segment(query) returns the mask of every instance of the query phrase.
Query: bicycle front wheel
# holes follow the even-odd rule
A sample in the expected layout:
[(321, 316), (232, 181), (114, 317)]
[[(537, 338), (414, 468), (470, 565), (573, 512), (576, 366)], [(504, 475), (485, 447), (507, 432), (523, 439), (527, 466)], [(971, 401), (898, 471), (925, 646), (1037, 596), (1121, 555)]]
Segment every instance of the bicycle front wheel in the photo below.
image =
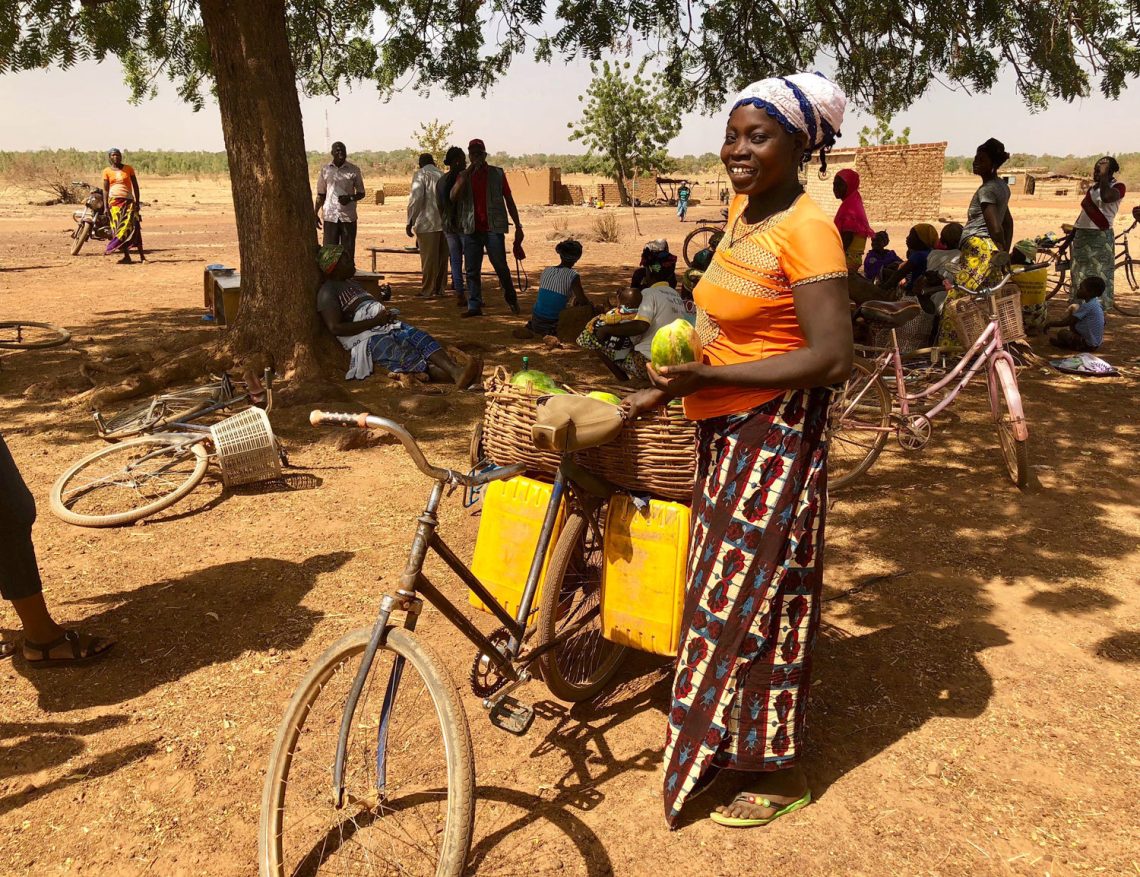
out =
[(0, 321), (0, 349), (43, 349), (61, 345), (70, 340), (71, 334), (66, 330), (48, 323), (24, 321)]
[(334, 805), (331, 782), (343, 712), (371, 631), (360, 629), (338, 640), (319, 658), (297, 688), (278, 731), (263, 792), (259, 829), (259, 864), (261, 877), (294, 877), (298, 875), (409, 875), (457, 877), (463, 873), (473, 831), (474, 774), (472, 746), (466, 716), (455, 689), (437, 655), (407, 631), (395, 627), (377, 653), (352, 719), (345, 761), (343, 807)]
[(587, 700), (597, 695), (616, 672), (627, 649), (602, 637), (601, 594), (603, 563), (603, 544), (580, 512), (574, 512), (568, 518), (551, 555), (540, 601), (536, 649), (557, 639), (560, 643), (537, 659), (545, 682), (552, 694), (562, 700), (574, 702)]
[(840, 489), (852, 483), (866, 472), (878, 457), (889, 436), (890, 428), (891, 402), (886, 386), (876, 375), (871, 363), (859, 357), (854, 357), (851, 376), (841, 390), (833, 398), (829, 412), (828, 441), (828, 489)]
[(80, 526), (103, 527), (132, 523), (171, 506), (192, 491), (203, 478), (208, 465), (209, 456), (202, 442), (190, 444), (185, 436), (156, 434), (105, 447), (77, 462), (56, 481), (49, 496), (52, 513), (66, 522)]
[[(1027, 440), (1017, 438), (1013, 428), (1014, 411), (1023, 418), (1020, 401), (1020, 394), (1015, 391), (1016, 379), (1008, 362), (1000, 359), (993, 363), (994, 394), (991, 399), (996, 428), (1003, 459), (1009, 476), (1016, 486), (1023, 489), (1028, 485), (1029, 471)], [(1018, 401), (1010, 402), (1016, 396)]]

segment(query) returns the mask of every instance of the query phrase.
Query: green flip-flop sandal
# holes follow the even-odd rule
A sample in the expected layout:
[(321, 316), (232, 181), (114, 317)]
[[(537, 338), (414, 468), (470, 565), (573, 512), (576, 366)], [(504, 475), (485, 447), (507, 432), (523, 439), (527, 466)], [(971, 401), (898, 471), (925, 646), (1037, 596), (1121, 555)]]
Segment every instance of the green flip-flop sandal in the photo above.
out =
[[(801, 809), (811, 803), (811, 794), (810, 789), (799, 799), (788, 804), (770, 816), (763, 818), (749, 818), (729, 817), (717, 811), (710, 813), (710, 819), (719, 825), (738, 828), (747, 828), (765, 826), (781, 817)], [(743, 792), (736, 796), (732, 803), (745, 803), (761, 806), (766, 808), (774, 806), (767, 798)]]

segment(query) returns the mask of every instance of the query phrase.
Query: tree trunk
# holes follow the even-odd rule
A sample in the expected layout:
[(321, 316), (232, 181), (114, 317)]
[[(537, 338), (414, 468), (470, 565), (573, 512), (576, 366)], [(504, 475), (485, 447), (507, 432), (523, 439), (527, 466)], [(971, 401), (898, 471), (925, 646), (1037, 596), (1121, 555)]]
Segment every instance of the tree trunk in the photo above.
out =
[(231, 331), (230, 341), (236, 354), (267, 354), (280, 374), (289, 368), (305, 376), (317, 376), (316, 349), (322, 334), (314, 304), (319, 275), (315, 261), (317, 244), (295, 69), (287, 36), (284, 0), (200, 0), (201, 17), (208, 37), (230, 173), (242, 271), (241, 308)]
[(615, 177), (616, 182), (618, 187), (621, 206), (631, 206), (632, 202), (623, 174), (619, 172)]

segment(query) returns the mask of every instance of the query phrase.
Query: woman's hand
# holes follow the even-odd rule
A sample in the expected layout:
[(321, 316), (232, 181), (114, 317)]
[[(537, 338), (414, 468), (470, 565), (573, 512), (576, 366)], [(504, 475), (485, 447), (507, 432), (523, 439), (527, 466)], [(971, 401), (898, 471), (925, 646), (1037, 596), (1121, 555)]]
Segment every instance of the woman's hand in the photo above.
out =
[(652, 386), (673, 398), (687, 396), (710, 385), (710, 367), (703, 363), (692, 362), (671, 366), (664, 366), (658, 371), (651, 365), (647, 365), (647, 373)]
[(663, 406), (668, 402), (669, 397), (662, 391), (652, 388), (638, 390), (624, 399), (621, 404), (621, 410), (629, 420), (635, 419), (642, 414)]

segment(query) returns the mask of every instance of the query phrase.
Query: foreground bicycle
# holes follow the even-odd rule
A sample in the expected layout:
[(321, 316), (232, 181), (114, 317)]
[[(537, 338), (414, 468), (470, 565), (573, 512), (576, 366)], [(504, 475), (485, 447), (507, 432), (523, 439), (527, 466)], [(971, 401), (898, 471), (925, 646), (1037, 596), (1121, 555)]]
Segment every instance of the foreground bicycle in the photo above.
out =
[[(473, 830), (475, 783), (470, 727), (456, 688), (438, 654), (415, 634), (425, 599), (477, 648), (470, 682), (493, 723), (517, 735), (527, 732), (534, 710), (511, 697), (511, 692), (535, 676), (536, 667), (556, 697), (576, 701), (595, 696), (615, 673), (626, 650), (602, 637), (600, 607), (603, 509), (612, 493), (610, 485), (573, 464), (568, 453), (608, 441), (621, 426), (594, 434), (578, 415), (562, 416), (553, 402), (548, 427), (535, 427), (536, 444), (563, 454), (517, 612), (513, 617), (439, 535), (437, 512), (445, 491), (475, 488), (522, 474), (523, 463), (467, 474), (430, 464), (412, 436), (397, 422), (374, 416), (312, 412), (311, 423), (383, 430), (397, 438), (432, 486), (396, 589), (382, 598), (375, 626), (345, 635), (318, 658), (296, 690), (278, 731), (265, 783), (259, 829), (259, 864), (261, 877), (328, 874), (459, 876), (465, 868)], [(435, 552), (503, 626), (486, 637), (423, 572), (427, 552)], [(565, 523), (555, 542), (555, 525), (564, 503)], [(553, 540), (554, 545), (539, 594), (544, 559)]]
[[(922, 309), (916, 302), (867, 302), (856, 313), (872, 324), (891, 328), (892, 346), (880, 352), (864, 348), (869, 353), (878, 352), (874, 361), (856, 357), (851, 377), (833, 401), (830, 414), (829, 486), (839, 488), (852, 483), (869, 470), (892, 433), (905, 451), (921, 450), (930, 440), (934, 418), (951, 405), (977, 372), (985, 366), (991, 410), (998, 436), (1003, 462), (1012, 481), (1020, 488), (1027, 487), (1029, 472), (1027, 445), (1028, 429), (1012, 356), (1007, 352), (997, 308), (999, 298), (1013, 300), (1006, 308), (1020, 309), (1018, 296), (1000, 296), (1001, 286), (974, 291), (956, 286), (970, 297), (946, 304), (974, 317), (977, 337), (959, 361), (940, 378), (914, 392), (908, 390), (906, 378), (918, 376), (904, 361), (895, 330), (918, 316)], [(925, 411), (914, 411), (911, 407), (946, 391), (944, 396)], [(988, 322), (980, 318), (977, 304), (988, 299), (991, 312)], [(907, 356), (921, 356), (925, 351), (914, 351)], [(892, 409), (892, 394), (898, 408)]]

